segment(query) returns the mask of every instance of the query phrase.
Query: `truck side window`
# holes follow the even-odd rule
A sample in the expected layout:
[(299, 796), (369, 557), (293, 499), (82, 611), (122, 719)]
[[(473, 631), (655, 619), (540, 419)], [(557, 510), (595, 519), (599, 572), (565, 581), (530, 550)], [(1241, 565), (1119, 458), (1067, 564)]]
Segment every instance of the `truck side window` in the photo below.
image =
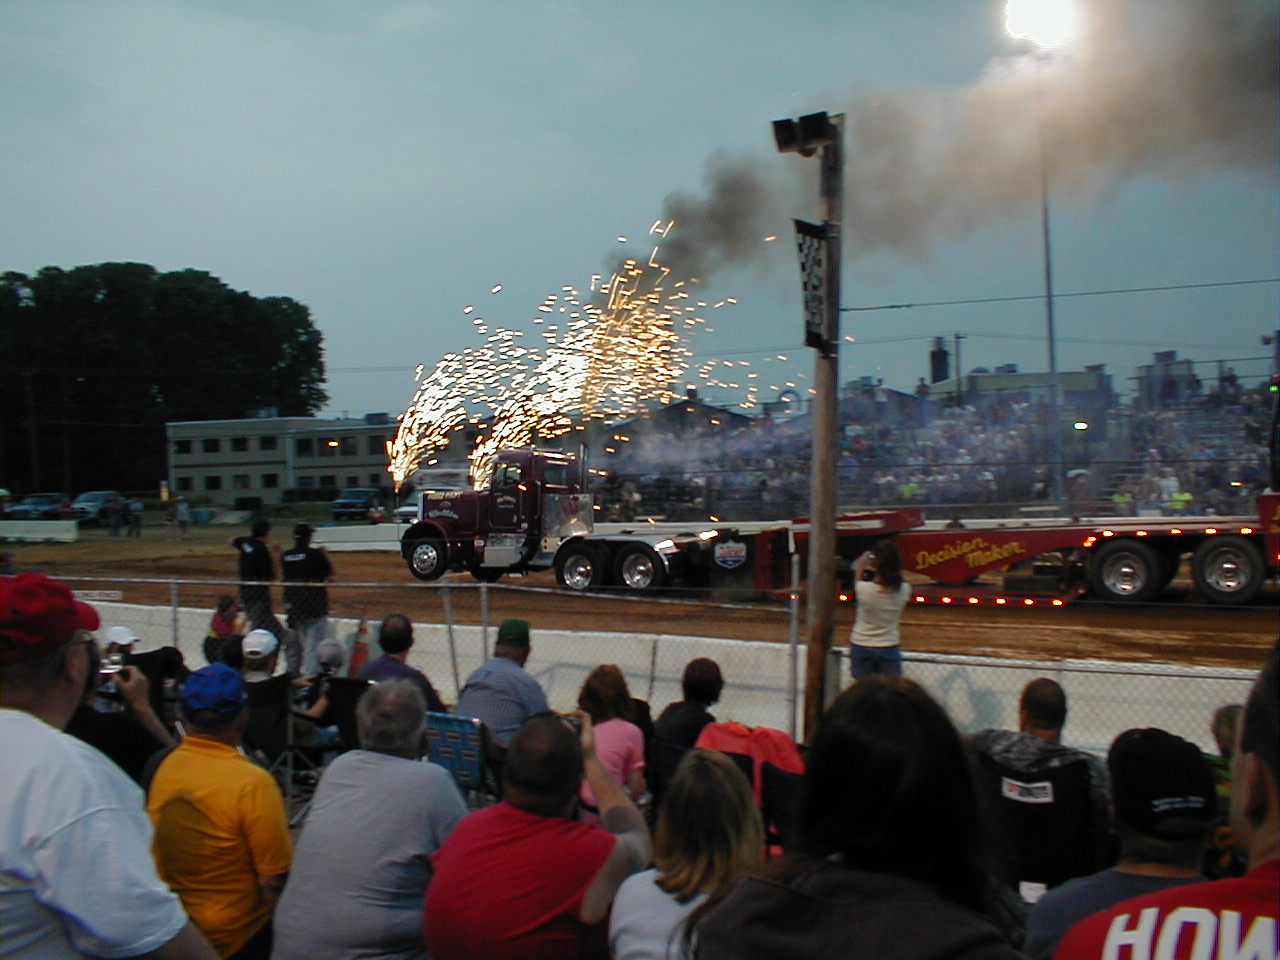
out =
[(495, 481), (495, 487), (510, 487), (518, 485), (521, 479), (521, 470), (518, 464), (502, 464), (496, 476)]

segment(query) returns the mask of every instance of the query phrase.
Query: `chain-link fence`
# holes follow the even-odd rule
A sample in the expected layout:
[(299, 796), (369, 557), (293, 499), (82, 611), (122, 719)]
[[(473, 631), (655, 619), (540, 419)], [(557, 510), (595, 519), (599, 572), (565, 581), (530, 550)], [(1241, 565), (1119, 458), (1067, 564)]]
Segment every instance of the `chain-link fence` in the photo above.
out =
[[(633, 695), (649, 701), (655, 715), (668, 703), (681, 698), (680, 679), (685, 663), (697, 656), (718, 661), (727, 682), (717, 718), (799, 733), (803, 707), (804, 655), (796, 608), (657, 608), (662, 600), (619, 600), (564, 591), (539, 591), (539, 614), (534, 618), (532, 652), (526, 667), (543, 688), (553, 709), (573, 709), (582, 680), (598, 663), (617, 663), (627, 678)], [(1059, 661), (910, 653), (905, 654), (905, 673), (923, 684), (944, 704), (962, 732), (991, 727), (1017, 728), (1017, 702), (1024, 683), (1038, 675), (1055, 678), (1068, 693), (1069, 712), (1064, 739), (1073, 746), (1103, 754), (1116, 734), (1134, 726), (1159, 726), (1213, 751), (1209, 721), (1216, 706), (1244, 701), (1254, 672), (1238, 669), (1082, 661)], [(528, 590), (479, 584), (367, 584), (329, 585), (331, 634), (352, 649), (358, 637), (367, 641), (369, 657), (378, 656), (377, 625), (387, 612), (404, 612), (414, 622), (415, 639), (408, 663), (425, 672), (446, 702), (453, 704), (468, 675), (490, 655), (497, 623), (509, 616), (519, 616)], [(142, 651), (168, 645), (179, 647), (189, 667), (204, 665), (203, 643), (218, 597), (237, 592), (234, 581), (67, 579), (101, 614), (104, 626), (125, 625), (139, 633)], [(724, 618), (749, 616), (763, 640), (723, 639)], [(847, 657), (833, 649), (828, 670), (828, 700), (849, 682)], [(680, 634), (642, 629), (645, 623), (679, 624)]]

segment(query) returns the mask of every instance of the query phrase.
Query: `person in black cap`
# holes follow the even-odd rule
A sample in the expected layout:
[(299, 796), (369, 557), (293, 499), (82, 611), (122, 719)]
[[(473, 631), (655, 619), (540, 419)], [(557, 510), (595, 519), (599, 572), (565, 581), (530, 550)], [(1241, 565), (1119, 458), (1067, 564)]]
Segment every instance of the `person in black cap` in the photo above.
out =
[(1107, 758), (1111, 781), (1114, 831), (1120, 840), (1120, 857), (1116, 866), (1090, 876), (1073, 879), (1046, 893), (1031, 910), (1024, 951), (1031, 960), (1048, 960), (1069, 928), (1089, 915), (1126, 899), (1205, 879), (1200, 873), (1201, 858), (1216, 813), (1215, 777), (1197, 747), (1181, 738), (1157, 728), (1131, 729), (1115, 738)]
[(312, 547), (311, 542), (314, 531), (307, 523), (298, 523), (293, 531), (295, 541), (293, 547), (282, 555), (281, 562), (285, 608), (288, 625), (295, 631), (302, 646), (302, 673), (311, 677), (319, 672), (320, 667), (316, 654), (317, 644), (331, 636), (328, 594), (323, 584), (333, 580), (334, 569), (323, 547)]

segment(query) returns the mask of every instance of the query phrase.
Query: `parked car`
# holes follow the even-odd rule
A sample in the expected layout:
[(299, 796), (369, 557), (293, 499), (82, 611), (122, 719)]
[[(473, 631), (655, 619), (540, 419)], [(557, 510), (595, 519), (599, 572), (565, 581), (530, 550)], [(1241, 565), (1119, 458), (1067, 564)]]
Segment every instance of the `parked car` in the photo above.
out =
[(355, 519), (364, 520), (368, 518), (370, 508), (381, 501), (382, 492), (379, 488), (353, 487), (343, 491), (337, 499), (332, 502), (332, 516), (335, 521), (346, 519)]
[(67, 501), (67, 497), (64, 493), (48, 492), (29, 495), (17, 504), (10, 508), (7, 519), (16, 520), (30, 520), (61, 519), (63, 506)]
[(89, 525), (106, 522), (108, 505), (115, 501), (120, 501), (121, 497), (118, 491), (109, 490), (85, 492), (76, 497), (71, 506), (71, 517), (81, 523)]

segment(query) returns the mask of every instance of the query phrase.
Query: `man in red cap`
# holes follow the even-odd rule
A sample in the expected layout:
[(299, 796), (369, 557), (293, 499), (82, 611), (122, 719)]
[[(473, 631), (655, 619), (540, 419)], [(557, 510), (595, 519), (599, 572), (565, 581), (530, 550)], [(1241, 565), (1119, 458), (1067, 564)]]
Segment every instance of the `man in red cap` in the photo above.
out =
[(0, 930), (0, 956), (17, 960), (58, 960), (88, 956), (214, 959), (216, 954), (188, 919), (177, 897), (159, 879), (150, 853), (151, 833), (140, 789), (100, 752), (62, 732), (92, 679), (90, 650), (100, 620), (93, 608), (75, 599), (67, 586), (36, 574), (0, 578), (0, 761), (5, 773), (0, 779)]

